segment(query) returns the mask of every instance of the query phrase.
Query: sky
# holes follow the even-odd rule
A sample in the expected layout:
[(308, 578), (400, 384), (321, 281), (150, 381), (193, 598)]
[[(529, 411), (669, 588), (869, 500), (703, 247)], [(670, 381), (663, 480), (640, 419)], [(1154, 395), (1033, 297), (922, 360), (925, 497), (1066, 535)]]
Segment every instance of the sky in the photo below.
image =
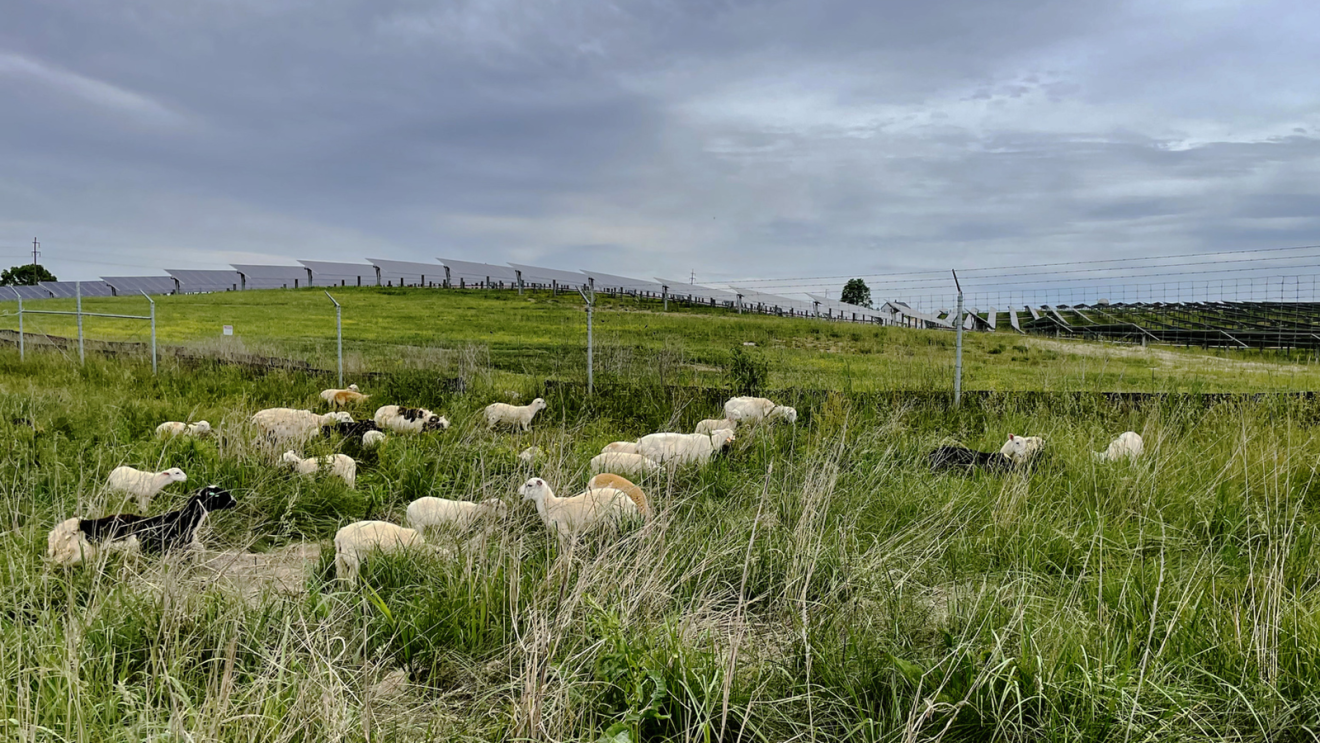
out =
[(368, 256), (424, 261), (445, 257), (724, 282), (760, 277), (793, 279), (766, 288), (825, 287), (816, 277), (1204, 253), (1320, 243), (1320, 3), (1228, 0), (1082, 3), (1051, 0), (955, 0), (921, 3), (868, 0), (499, 0), (432, 3), (389, 0), (0, 0), (0, 262), (29, 263), (32, 237), (42, 240), (42, 261), (64, 280), (312, 259), (356, 261)]

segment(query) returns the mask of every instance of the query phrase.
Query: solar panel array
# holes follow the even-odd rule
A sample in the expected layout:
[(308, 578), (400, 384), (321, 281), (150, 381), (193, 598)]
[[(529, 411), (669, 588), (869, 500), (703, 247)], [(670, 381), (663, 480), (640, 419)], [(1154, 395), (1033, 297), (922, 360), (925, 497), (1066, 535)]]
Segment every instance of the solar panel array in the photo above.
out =
[(110, 285), (103, 281), (87, 281), (83, 282), (63, 281), (39, 282), (38, 287), (48, 292), (51, 298), (75, 298), (78, 294), (79, 284), (82, 297), (90, 297), (113, 296), (114, 293)]
[(534, 288), (551, 288), (557, 286), (565, 289), (569, 289), (586, 285), (586, 276), (580, 272), (574, 272), (513, 263), (508, 264), (521, 273), (521, 278), (525, 287)]
[(300, 266), (260, 265), (242, 264), (230, 264), (242, 276), (241, 289), (262, 289), (297, 288), (309, 285), (310, 277), (307, 267)]
[(150, 294), (170, 294), (178, 289), (174, 278), (169, 276), (141, 276), (139, 277), (100, 277), (115, 290), (116, 294), (121, 296), (143, 292)]
[(513, 267), (506, 265), (502, 266), (493, 264), (447, 259), (438, 259), (448, 270), (449, 286), (476, 286), (484, 288), (517, 288), (517, 272)]
[(166, 269), (166, 272), (178, 281), (180, 293), (203, 293), (240, 290), (242, 286), (242, 278), (237, 271), (227, 270)]
[(583, 270), (583, 273), (594, 282), (594, 288), (598, 291), (619, 291), (630, 294), (640, 294), (661, 295), (664, 286), (656, 282), (637, 279), (599, 272)]
[(312, 276), (311, 285), (321, 287), (346, 286), (371, 286), (376, 284), (376, 267), (368, 263), (329, 262), (325, 261), (299, 260), (301, 264), (310, 270)]
[(437, 263), (425, 263), (368, 258), (369, 262), (378, 270), (378, 286), (424, 286), (428, 287), (443, 286), (446, 278), (445, 267)]

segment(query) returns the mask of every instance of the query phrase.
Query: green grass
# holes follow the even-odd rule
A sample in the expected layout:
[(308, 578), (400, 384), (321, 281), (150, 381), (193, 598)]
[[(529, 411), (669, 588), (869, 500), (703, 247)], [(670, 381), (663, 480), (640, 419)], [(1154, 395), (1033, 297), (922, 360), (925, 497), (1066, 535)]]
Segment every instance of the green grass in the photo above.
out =
[[(725, 382), (732, 348), (755, 342), (753, 353), (770, 365), (773, 386), (859, 391), (952, 389), (953, 333), (736, 314), (721, 310), (678, 308), (662, 313), (657, 303), (601, 298), (595, 317), (595, 367), (599, 380), (674, 385), (718, 385)], [(536, 382), (548, 378), (581, 382), (585, 367), (585, 314), (577, 294), (493, 292), (348, 287), (334, 292), (344, 306), (345, 355), (349, 373), (424, 368), (458, 376), (480, 368), (493, 380)], [(1320, 369), (1311, 355), (1124, 346), (1022, 336), (1008, 330), (992, 334), (970, 333), (965, 337), (965, 390), (1151, 391), (1279, 391), (1316, 389), (1320, 384)], [(304, 289), (157, 297), (159, 342), (221, 355), (247, 352), (301, 359), (329, 369), (335, 365), (334, 309), (320, 289)], [(144, 342), (150, 338), (145, 322), (86, 318), (87, 338)], [(69, 337), (76, 335), (76, 323), (69, 317), (28, 315), (26, 331)], [(86, 311), (146, 314), (144, 297), (85, 299)], [(72, 299), (25, 302), (26, 309), (73, 309)], [(220, 336), (225, 324), (235, 326), (235, 337)], [(17, 328), (12, 313), (0, 327)], [(11, 313), (17, 306), (9, 301), (0, 307)]]
[[(325, 379), (287, 372), (253, 373), (234, 366), (167, 362), (158, 378), (140, 360), (91, 358), (85, 368), (46, 353), (24, 363), (0, 350), (0, 524), (0, 723), (6, 739), (48, 741), (599, 740), (897, 741), (1310, 740), (1320, 721), (1320, 560), (1319, 404), (1294, 397), (1212, 403), (1192, 395), (1117, 407), (1096, 396), (995, 395), (953, 411), (935, 397), (797, 392), (799, 424), (740, 431), (735, 450), (709, 467), (647, 481), (658, 516), (650, 523), (561, 553), (515, 487), (534, 472), (566, 495), (585, 485), (587, 460), (605, 443), (661, 429), (681, 430), (717, 412), (723, 391), (639, 383), (605, 385), (590, 399), (576, 383), (550, 384), (471, 360), (463, 393), (435, 383), (434, 369), (402, 369), (364, 384), (374, 403), (418, 403), (450, 416), (456, 425), (440, 435), (400, 438), (359, 462), (358, 490), (280, 472), (248, 440), (242, 423), (256, 408), (314, 404)], [(235, 491), (241, 507), (214, 516), (208, 548), (273, 559), (307, 542), (328, 548), (319, 559), (282, 561), (295, 591), (276, 591), (254, 579), (225, 582), (188, 559), (110, 559), (69, 572), (44, 564), (45, 534), (60, 519), (116, 510), (99, 483), (116, 464), (184, 467), (193, 486), (216, 482)], [(435, 538), (447, 554), (369, 560), (361, 587), (349, 590), (333, 581), (328, 542), (339, 526), (362, 517), (400, 520), (408, 501), (427, 494), (466, 499), (505, 497), (512, 516), (487, 532)], [(929, 474), (923, 456), (942, 441), (993, 449), (1010, 432), (1045, 436), (1047, 456), (1031, 472), (967, 477)], [(551, 403), (529, 434), (487, 433), (478, 412), (510, 386)], [(1137, 464), (1097, 465), (1089, 455), (1129, 428), (1144, 434), (1148, 456)], [(211, 441), (157, 441), (150, 433), (160, 420), (207, 418), (219, 431)], [(178, 506), (187, 492), (177, 485), (156, 499), (154, 512)], [(516, 453), (533, 444), (547, 453), (534, 469), (518, 463)], [(663, 319), (726, 328), (719, 317)]]

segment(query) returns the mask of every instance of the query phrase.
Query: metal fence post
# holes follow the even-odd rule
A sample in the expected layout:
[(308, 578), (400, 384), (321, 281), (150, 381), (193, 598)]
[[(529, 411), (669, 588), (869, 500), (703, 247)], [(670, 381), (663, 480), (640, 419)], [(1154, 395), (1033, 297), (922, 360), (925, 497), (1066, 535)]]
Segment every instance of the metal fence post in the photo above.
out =
[(954, 270), (953, 275), (958, 292), (955, 315), (956, 325), (956, 338), (954, 392), (954, 406), (960, 405), (961, 385), (962, 361), (963, 317), (963, 294)]
[(325, 294), (334, 304), (336, 308), (337, 342), (337, 362), (339, 386), (342, 389), (344, 382), (342, 340), (342, 307), (326, 290)]
[(584, 289), (580, 288), (579, 292), (583, 297), (586, 303), (587, 319), (587, 371), (588, 395), (593, 394), (594, 388), (593, 357), (592, 320), (594, 298), (594, 280), (591, 285)]
[(20, 353), (20, 362), (25, 362), (24, 328), (23, 321), (23, 314), (22, 297), (16, 289), (12, 289), (16, 296), (18, 303), (18, 342)]
[(78, 336), (80, 364), (85, 364), (84, 334), (82, 308), (81, 282), (75, 282)]
[(157, 350), (156, 318), (156, 307), (154, 302), (145, 291), (140, 290), (143, 296), (148, 299), (150, 306), (151, 340), (151, 352), (153, 375), (156, 375), (158, 371)]

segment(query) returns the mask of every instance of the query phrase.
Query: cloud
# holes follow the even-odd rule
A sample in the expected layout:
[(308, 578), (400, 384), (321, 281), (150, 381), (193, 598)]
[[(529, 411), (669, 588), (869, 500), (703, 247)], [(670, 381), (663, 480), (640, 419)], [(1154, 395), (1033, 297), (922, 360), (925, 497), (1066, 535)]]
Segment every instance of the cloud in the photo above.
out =
[(43, 89), (76, 99), (100, 109), (104, 112), (124, 116), (145, 124), (174, 125), (183, 120), (180, 115), (148, 97), (97, 79), (48, 65), (38, 60), (21, 55), (0, 52), (0, 77), (23, 83), (33, 84)]

